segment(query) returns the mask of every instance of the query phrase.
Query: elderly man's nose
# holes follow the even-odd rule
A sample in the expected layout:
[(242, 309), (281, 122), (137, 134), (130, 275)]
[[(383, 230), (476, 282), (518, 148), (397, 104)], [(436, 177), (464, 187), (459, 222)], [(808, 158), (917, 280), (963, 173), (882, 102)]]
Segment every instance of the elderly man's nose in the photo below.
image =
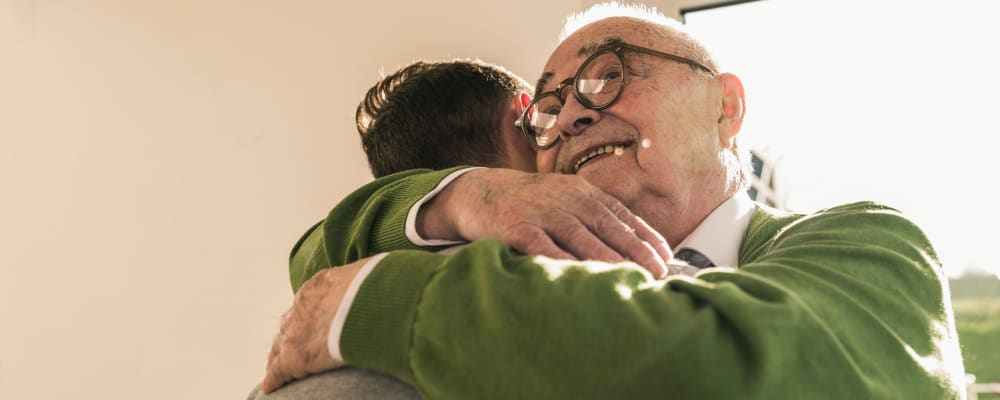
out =
[(579, 134), (588, 127), (598, 121), (601, 117), (600, 112), (586, 107), (582, 104), (573, 96), (569, 96), (566, 100), (560, 113), (557, 122), (557, 126), (562, 134), (566, 136), (574, 136)]

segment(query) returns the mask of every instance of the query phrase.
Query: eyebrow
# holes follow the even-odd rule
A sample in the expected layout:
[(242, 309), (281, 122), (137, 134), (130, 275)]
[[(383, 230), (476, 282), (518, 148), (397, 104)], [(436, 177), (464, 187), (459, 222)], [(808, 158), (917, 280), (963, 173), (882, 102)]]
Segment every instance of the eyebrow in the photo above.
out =
[(536, 97), (541, 94), (542, 89), (549, 81), (554, 76), (554, 72), (549, 71), (543, 73), (541, 77), (537, 81), (534, 93)]
[[(605, 50), (624, 43), (622, 39), (618, 37), (612, 36), (588, 43), (581, 47), (577, 54), (579, 58), (591, 55), (600, 51)], [(542, 94), (541, 89), (556, 75), (551, 70), (543, 73), (536, 83), (535, 92), (534, 90), (535, 96)]]
[(612, 36), (588, 43), (581, 47), (577, 54), (578, 57), (589, 56), (600, 51), (605, 50), (624, 43), (624, 42), (621, 38)]

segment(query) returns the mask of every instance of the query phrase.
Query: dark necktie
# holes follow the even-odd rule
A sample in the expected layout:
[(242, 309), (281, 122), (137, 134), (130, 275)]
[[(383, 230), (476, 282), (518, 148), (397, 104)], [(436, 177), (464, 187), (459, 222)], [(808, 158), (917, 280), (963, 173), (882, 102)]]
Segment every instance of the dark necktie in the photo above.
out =
[(692, 266), (699, 268), (711, 267), (715, 265), (706, 257), (701, 253), (695, 250), (688, 248), (683, 248), (675, 254), (675, 258), (686, 261)]

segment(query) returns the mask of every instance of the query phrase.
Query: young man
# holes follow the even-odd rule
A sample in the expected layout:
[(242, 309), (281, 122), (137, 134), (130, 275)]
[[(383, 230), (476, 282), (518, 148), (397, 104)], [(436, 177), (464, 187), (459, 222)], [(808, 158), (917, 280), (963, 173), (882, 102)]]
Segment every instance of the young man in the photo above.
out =
[[(356, 110), (356, 126), (373, 175), (380, 178), (397, 173), (413, 174), (430, 169), (437, 170), (465, 165), (512, 168), (534, 172), (534, 153), (513, 121), (529, 100), (530, 87), (523, 79), (498, 66), (476, 61), (451, 61), (447, 62), (415, 62), (383, 78), (368, 91)], [(356, 191), (331, 212), (329, 217), (313, 226), (293, 248), (290, 263), (290, 277), (294, 291), (319, 270), (355, 260), (369, 251), (360, 252), (351, 246), (336, 246), (344, 243), (326, 239), (348, 236), (366, 239), (376, 216), (358, 210), (363, 202), (392, 190), (399, 194), (427, 191), (426, 186), (403, 187), (396, 185), (385, 188), (375, 182)], [(380, 236), (359, 242), (377, 252), (409, 247), (395, 242), (383, 243)], [(363, 216), (359, 221), (352, 221), (356, 214)]]
[[(292, 377), (348, 362), (394, 375), (430, 398), (950, 398), (961, 397), (963, 369), (943, 273), (930, 244), (919, 229), (891, 208), (867, 202), (844, 205), (808, 215), (786, 215), (754, 205), (743, 194), (736, 142), (745, 108), (743, 89), (735, 75), (720, 73), (702, 46), (668, 22), (651, 16), (603, 18), (570, 33), (550, 57), (522, 125), (536, 141), (539, 171), (570, 173), (611, 194), (664, 235), (679, 253), (705, 268), (694, 277), (657, 281), (631, 264), (582, 263), (511, 254), (502, 242), (477, 241), (450, 256), (401, 250), (321, 272), (297, 296), (284, 331), (278, 337), (263, 387), (266, 391)], [(417, 210), (441, 224), (435, 230), (460, 237), (465, 221), (447, 215), (464, 206), (478, 211), (482, 220), (496, 217), (483, 211), (481, 192), (465, 190), (472, 172), (448, 185), (435, 199), (439, 206)], [(518, 191), (499, 179), (490, 182), (494, 193)], [(307, 366), (296, 359), (320, 360)]]
[[(444, 62), (414, 62), (381, 79), (369, 89), (356, 110), (356, 126), (373, 175), (377, 178), (397, 174), (393, 179), (423, 171), (446, 169), (462, 165), (511, 168), (534, 172), (534, 151), (513, 122), (529, 101), (530, 86), (524, 80), (501, 67), (478, 61), (456, 60)], [(365, 254), (336, 244), (343, 242), (326, 239), (341, 237), (348, 231), (355, 237), (365, 237), (371, 229), (360, 222), (347, 226), (338, 222), (364, 213), (357, 210), (357, 205), (391, 191), (402, 193), (428, 191), (425, 186), (403, 187), (396, 185), (386, 188), (373, 183), (354, 193), (330, 213), (330, 217), (314, 225), (293, 248), (290, 261), (290, 276), (294, 292), (318, 270), (355, 260)], [(410, 387), (390, 377), (355, 368), (346, 368), (303, 380), (288, 388), (268, 396), (253, 391), (248, 398), (287, 399), (366, 398), (418, 398), (416, 392)], [(394, 249), (407, 246), (381, 242), (378, 236), (369, 241), (357, 241), (378, 248)]]

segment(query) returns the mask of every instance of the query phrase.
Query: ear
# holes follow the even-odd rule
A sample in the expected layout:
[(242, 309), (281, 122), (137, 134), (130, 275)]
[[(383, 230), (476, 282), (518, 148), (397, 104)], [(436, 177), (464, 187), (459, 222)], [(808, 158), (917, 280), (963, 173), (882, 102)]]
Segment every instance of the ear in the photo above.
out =
[(721, 114), (718, 120), (718, 128), (720, 143), (722, 147), (728, 149), (732, 148), (736, 136), (739, 132), (741, 127), (746, 108), (744, 88), (739, 78), (735, 75), (728, 73), (723, 73), (716, 77), (721, 86), (722, 95), (721, 98)]
[(526, 93), (521, 93), (517, 96), (515, 96), (515, 105), (514, 107), (519, 117), (524, 109), (530, 104), (531, 100), (531, 96)]

